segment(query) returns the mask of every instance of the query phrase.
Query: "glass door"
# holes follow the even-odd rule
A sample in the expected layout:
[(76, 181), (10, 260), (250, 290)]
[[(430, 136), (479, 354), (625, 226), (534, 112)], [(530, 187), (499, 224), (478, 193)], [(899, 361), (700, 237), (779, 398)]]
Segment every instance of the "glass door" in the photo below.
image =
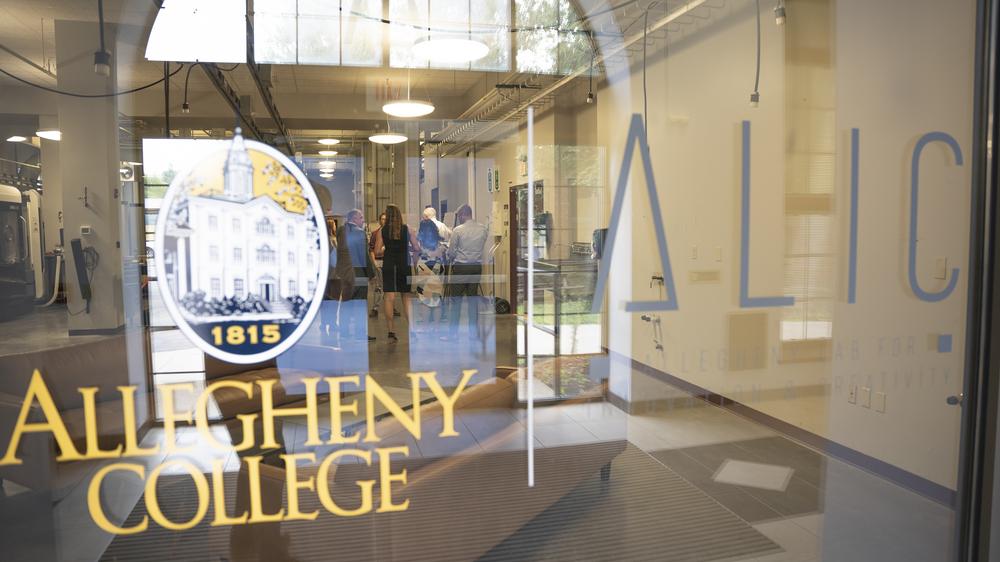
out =
[[(0, 559), (454, 560), (961, 561), (992, 550), (996, 393), (991, 370), (996, 182), (993, 173), (994, 0), (639, 0), (240, 0), (89, 3), (6, 1), (0, 19), (0, 180), (0, 273), (5, 289), (0, 324)], [(27, 247), (52, 248), (44, 274), (66, 298), (32, 305)], [(20, 204), (29, 185), (43, 225), (26, 233)]]

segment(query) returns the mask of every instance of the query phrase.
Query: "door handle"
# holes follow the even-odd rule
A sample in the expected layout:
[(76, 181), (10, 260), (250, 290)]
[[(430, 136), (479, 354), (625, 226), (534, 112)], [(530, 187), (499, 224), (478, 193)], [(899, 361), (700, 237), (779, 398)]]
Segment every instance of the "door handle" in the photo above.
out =
[(946, 399), (947, 404), (954, 406), (957, 405), (962, 407), (964, 400), (964, 393), (960, 393), (958, 396), (953, 395), (949, 396)]

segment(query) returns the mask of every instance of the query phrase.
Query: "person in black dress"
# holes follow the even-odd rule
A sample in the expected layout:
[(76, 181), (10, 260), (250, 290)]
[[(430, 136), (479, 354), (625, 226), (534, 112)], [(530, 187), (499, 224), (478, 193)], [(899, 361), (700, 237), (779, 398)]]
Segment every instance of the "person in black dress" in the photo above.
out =
[(410, 278), (412, 274), (411, 256), (419, 255), (421, 250), (420, 244), (414, 235), (402, 221), (402, 214), (396, 205), (388, 205), (386, 209), (386, 222), (380, 232), (384, 246), (383, 267), (384, 313), (387, 323), (389, 341), (394, 344), (398, 339), (394, 330), (394, 306), (397, 294), (402, 294), (402, 314), (409, 324), (409, 312)]

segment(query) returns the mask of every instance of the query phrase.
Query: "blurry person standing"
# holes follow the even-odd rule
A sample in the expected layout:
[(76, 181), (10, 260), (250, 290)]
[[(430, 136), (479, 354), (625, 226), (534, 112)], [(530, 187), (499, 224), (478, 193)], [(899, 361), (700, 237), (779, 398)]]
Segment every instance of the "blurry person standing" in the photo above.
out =
[(383, 262), (384, 315), (387, 323), (387, 336), (390, 343), (399, 341), (394, 328), (394, 307), (397, 295), (402, 295), (402, 313), (409, 325), (409, 312), (410, 280), (412, 273), (413, 256), (418, 256), (421, 250), (420, 244), (415, 235), (403, 222), (401, 212), (396, 205), (388, 205), (386, 209), (386, 223), (380, 230), (380, 235), (385, 247)]
[(322, 323), (321, 340), (328, 345), (336, 345), (337, 337), (340, 333), (340, 315), (343, 301), (352, 294), (354, 281), (353, 269), (349, 252), (346, 241), (346, 231), (344, 226), (338, 226), (338, 221), (333, 216), (327, 216), (326, 223), (330, 249), (330, 256), (327, 283), (321, 310)]
[(349, 294), (344, 292), (340, 321), (341, 337), (362, 341), (375, 341), (375, 337), (367, 336), (367, 302), (369, 281), (374, 275), (374, 266), (371, 261), (368, 238), (364, 230), (364, 216), (360, 209), (353, 209), (347, 213), (342, 236), (338, 234), (338, 241), (344, 240), (350, 258), (353, 276), (353, 285)]
[(469, 321), (469, 332), (471, 337), (478, 337), (478, 315), (479, 299), (478, 295), (488, 237), (487, 227), (473, 220), (473, 209), (468, 205), (462, 205), (456, 212), (457, 227), (453, 230), (447, 252), (447, 256), (451, 266), (451, 273), (446, 293), (450, 302), (448, 307), (451, 318), (449, 335), (441, 339), (453, 340), (457, 339), (463, 301), (467, 305)]
[(435, 226), (442, 241), (446, 243), (449, 241), (453, 231), (444, 223), (439, 220), (436, 215), (436, 209), (432, 206), (427, 206), (423, 212), (423, 219), (431, 221)]
[(369, 241), (369, 253), (375, 272), (374, 282), (375, 296), (370, 314), (371, 317), (376, 317), (378, 313), (378, 309), (381, 304), (382, 286), (382, 263), (384, 252), (384, 244), (381, 237), (381, 231), (386, 222), (386, 215), (384, 211), (379, 217), (379, 226), (372, 231)]

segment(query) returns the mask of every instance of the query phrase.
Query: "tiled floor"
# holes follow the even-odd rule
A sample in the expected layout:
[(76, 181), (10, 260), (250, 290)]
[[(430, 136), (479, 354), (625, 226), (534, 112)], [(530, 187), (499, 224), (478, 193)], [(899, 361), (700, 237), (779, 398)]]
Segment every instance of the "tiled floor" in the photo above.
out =
[[(821, 455), (779, 436), (730, 443), (716, 444), (651, 452), (652, 456), (681, 475), (690, 482), (746, 520), (753, 523), (779, 518), (822, 512), (821, 474), (824, 466)], [(777, 465), (792, 470), (792, 475), (784, 490), (779, 491), (750, 486), (740, 486), (716, 481), (715, 476), (722, 464), (729, 459)]]
[(68, 331), (67, 311), (64, 305), (54, 304), (49, 307), (35, 309), (30, 313), (6, 322), (0, 322), (0, 355), (24, 353), (96, 340), (106, 336), (69, 336)]
[[(940, 560), (948, 544), (950, 511), (865, 472), (829, 458), (716, 406), (702, 405), (641, 416), (629, 416), (608, 403), (594, 402), (535, 408), (535, 446), (541, 448), (598, 440), (629, 440), (781, 546), (785, 552), (758, 559), (762, 562), (806, 562), (813, 560)], [(461, 437), (440, 448), (441, 441), (424, 440), (418, 443), (406, 434), (384, 442), (410, 445), (414, 456), (436, 457), (494, 450), (524, 450), (526, 443), (526, 411), (501, 409), (461, 412), (455, 420)], [(112, 538), (94, 528), (86, 511), (85, 486), (75, 485), (55, 507), (55, 531), (59, 553), (66, 559), (92, 560), (97, 558)], [(744, 460), (790, 467), (795, 472), (784, 492), (715, 482), (712, 477), (726, 459)], [(238, 470), (237, 454), (200, 444), (192, 430), (180, 430), (176, 442), (192, 449), (172, 456), (187, 459), (208, 472), (214, 462), (222, 462), (228, 471)], [(106, 496), (115, 499), (106, 507), (113, 516), (123, 521), (143, 493), (137, 479), (124, 477), (106, 483), (116, 491)], [(283, 425), (285, 437), (293, 450), (305, 441), (305, 426), (289, 421)], [(145, 438), (146, 445), (163, 441), (163, 429), (153, 429)], [(80, 480), (98, 468), (96, 463), (78, 467)], [(145, 459), (150, 468), (166, 460), (161, 456)], [(226, 441), (227, 433), (221, 427), (215, 432), (220, 441)], [(320, 427), (329, 429), (329, 420), (321, 418)], [(17, 492), (16, 487), (8, 484), (7, 493)], [(857, 544), (865, 544), (865, 551), (856, 551)]]
[[(953, 516), (951, 510), (862, 470), (826, 456), (722, 408), (693, 401), (678, 407), (641, 415), (629, 415), (606, 402), (571, 403), (534, 408), (534, 447), (545, 448), (594, 441), (626, 439), (784, 548), (784, 552), (756, 559), (760, 562), (859, 561), (937, 561), (947, 559)], [(50, 496), (39, 497), (8, 482), (0, 508), (50, 519), (49, 527), (35, 530), (38, 543), (55, 543), (59, 559), (96, 560), (112, 539), (93, 525), (86, 506), (86, 480), (102, 463), (88, 462), (61, 466), (64, 483), (56, 492), (62, 498), (53, 509)], [(414, 457), (434, 457), (526, 449), (528, 435), (527, 414), (522, 408), (459, 412), (455, 425), (461, 437), (449, 441), (415, 440), (406, 434), (388, 438), (383, 444), (406, 444)], [(399, 403), (410, 403), (406, 373), (414, 368), (448, 360), (447, 348), (420, 339), (392, 344), (385, 342), (384, 322), (372, 321), (372, 332), (379, 338), (368, 354), (369, 370)], [(44, 339), (38, 334), (51, 333), (63, 312), (52, 309), (13, 324), (0, 325), (0, 353), (26, 350), (28, 344), (64, 345), (68, 338), (56, 333)], [(718, 482), (714, 476), (727, 459), (785, 467), (792, 471), (786, 487), (780, 490)], [(192, 449), (172, 456), (188, 460), (207, 471), (218, 461), (229, 471), (238, 471), (239, 459), (233, 451), (210, 448), (188, 429), (177, 433), (177, 443)], [(112, 518), (123, 521), (142, 496), (141, 482), (125, 474), (107, 480), (109, 504), (105, 506)], [(488, 358), (493, 364), (514, 364), (514, 330), (496, 329), (495, 345)], [(193, 364), (176, 342), (165, 336), (165, 365), (185, 370)], [(284, 424), (283, 433), (291, 451), (305, 450), (305, 426), (292, 419)], [(163, 429), (153, 429), (145, 438), (145, 446), (164, 442)], [(801, 427), (811, 428), (806, 401), (801, 403)], [(167, 460), (163, 454), (143, 460), (149, 469)], [(329, 431), (328, 409), (320, 407), (320, 427)], [(33, 560), (47, 560), (51, 553), (42, 549)], [(168, 375), (162, 380), (174, 382), (189, 375)], [(228, 435), (220, 428), (215, 434), (223, 443)], [(365, 419), (363, 409), (349, 422)], [(629, 525), (627, 519), (609, 524)]]

